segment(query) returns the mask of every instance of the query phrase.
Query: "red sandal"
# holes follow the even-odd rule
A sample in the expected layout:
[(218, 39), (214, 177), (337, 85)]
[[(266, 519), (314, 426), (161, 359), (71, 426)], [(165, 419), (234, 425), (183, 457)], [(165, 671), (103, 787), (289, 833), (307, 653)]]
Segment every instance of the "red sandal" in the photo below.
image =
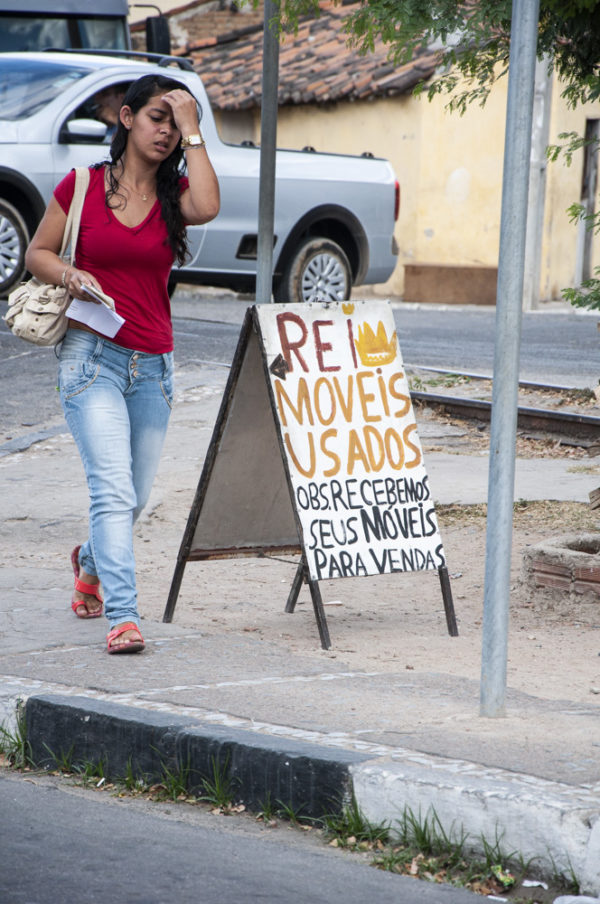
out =
[[(109, 654), (132, 653), (144, 650), (145, 644), (139, 628), (135, 623), (129, 622), (117, 626), (110, 631), (107, 636), (107, 651)], [(117, 639), (122, 634), (129, 630), (133, 630), (137, 632), (139, 639), (127, 640), (119, 644), (113, 645), (113, 641)]]
[[(74, 587), (77, 592), (91, 595), (97, 599), (100, 603), (99, 607), (92, 610), (88, 609), (87, 603), (83, 600), (72, 599), (71, 603), (71, 607), (74, 613), (80, 618), (84, 619), (101, 617), (103, 610), (103, 600), (99, 593), (99, 584), (94, 585), (83, 582), (79, 577), (80, 569), (78, 557), (81, 546), (77, 546), (73, 551), (71, 555), (71, 561), (75, 578)], [(79, 609), (84, 609), (84, 614), (80, 614)]]

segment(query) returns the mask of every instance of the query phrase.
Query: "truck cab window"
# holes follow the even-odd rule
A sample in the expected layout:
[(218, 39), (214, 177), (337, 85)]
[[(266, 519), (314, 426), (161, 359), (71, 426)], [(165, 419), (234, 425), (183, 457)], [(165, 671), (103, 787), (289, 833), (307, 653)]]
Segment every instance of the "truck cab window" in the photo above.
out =
[(41, 16), (32, 14), (14, 15), (1, 14), (0, 19), (0, 52), (19, 51), (34, 51), (50, 48), (99, 48), (118, 50), (126, 49), (129, 45), (126, 25), (120, 17), (89, 17), (50, 15)]

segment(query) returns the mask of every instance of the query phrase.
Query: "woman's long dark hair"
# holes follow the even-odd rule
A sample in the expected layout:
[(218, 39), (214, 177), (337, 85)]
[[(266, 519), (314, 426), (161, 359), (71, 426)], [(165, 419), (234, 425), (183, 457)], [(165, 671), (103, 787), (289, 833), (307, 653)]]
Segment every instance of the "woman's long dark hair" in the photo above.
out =
[[(184, 264), (188, 251), (188, 246), (184, 221), (179, 205), (180, 193), (179, 182), (181, 161), (183, 157), (183, 152), (179, 144), (160, 165), (157, 172), (157, 197), (160, 202), (162, 215), (167, 227), (169, 245), (179, 265)], [(122, 101), (122, 105), (127, 105), (135, 114), (155, 96), (177, 89), (189, 90), (184, 84), (168, 77), (152, 74), (141, 77), (130, 85)], [(126, 149), (129, 132), (120, 120), (110, 146), (109, 188), (107, 194), (107, 203), (119, 191), (119, 183), (114, 174), (114, 166), (120, 162)]]

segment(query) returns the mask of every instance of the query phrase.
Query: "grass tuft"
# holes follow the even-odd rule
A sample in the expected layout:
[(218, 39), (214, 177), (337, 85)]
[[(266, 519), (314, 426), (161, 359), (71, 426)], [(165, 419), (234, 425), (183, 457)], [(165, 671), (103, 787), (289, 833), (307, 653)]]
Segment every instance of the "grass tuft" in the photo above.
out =
[(212, 777), (205, 777), (201, 779), (201, 785), (202, 793), (199, 799), (208, 803), (215, 808), (223, 810), (229, 810), (232, 805), (234, 797), (235, 779), (230, 775), (229, 768), (229, 754), (222, 764), (218, 757), (211, 757), (212, 773)]
[(370, 823), (361, 810), (353, 794), (350, 802), (344, 805), (340, 813), (328, 814), (321, 819), (327, 836), (335, 839), (344, 846), (353, 847), (362, 843), (374, 844), (378, 843), (383, 844), (389, 842), (390, 832), (390, 827), (388, 823)]
[(24, 702), (19, 698), (16, 705), (16, 720), (14, 732), (10, 731), (3, 722), (0, 726), (0, 751), (10, 767), (20, 770), (28, 768), (32, 765), (31, 746), (27, 739), (27, 731)]

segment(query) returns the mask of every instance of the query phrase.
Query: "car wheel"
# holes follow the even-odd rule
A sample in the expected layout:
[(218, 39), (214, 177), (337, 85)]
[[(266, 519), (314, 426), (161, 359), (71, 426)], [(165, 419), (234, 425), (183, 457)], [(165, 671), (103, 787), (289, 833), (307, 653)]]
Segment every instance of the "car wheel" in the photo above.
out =
[(352, 286), (352, 276), (349, 261), (343, 249), (332, 240), (314, 237), (305, 240), (294, 252), (285, 269), (281, 280), (274, 293), (275, 301), (282, 303), (298, 303), (316, 301), (343, 301), (349, 298)]
[(25, 262), (25, 254), (29, 240), (27, 227), (19, 211), (7, 201), (0, 199), (0, 297), (5, 297), (22, 281), (26, 271)]

